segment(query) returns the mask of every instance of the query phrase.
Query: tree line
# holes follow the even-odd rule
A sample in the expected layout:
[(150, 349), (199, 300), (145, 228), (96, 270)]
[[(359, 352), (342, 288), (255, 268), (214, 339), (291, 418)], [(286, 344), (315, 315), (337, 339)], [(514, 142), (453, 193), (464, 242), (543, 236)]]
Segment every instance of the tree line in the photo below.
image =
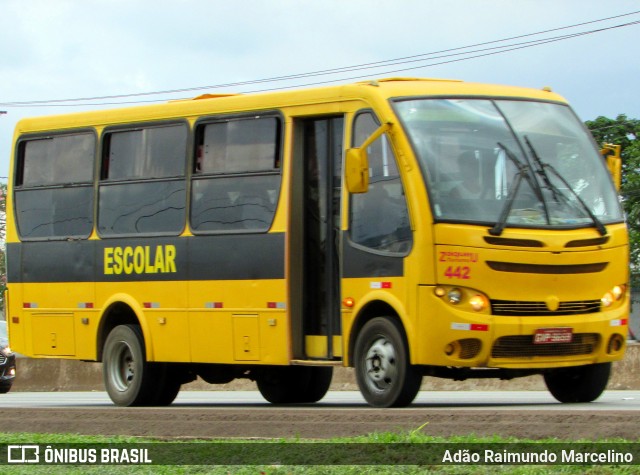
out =
[(598, 144), (609, 143), (621, 145), (622, 167), (622, 176), (620, 194), (628, 225), (630, 246), (630, 259), (632, 275), (632, 287), (640, 287), (640, 139), (640, 120), (628, 118), (625, 114), (620, 114), (614, 119), (601, 116), (594, 120), (585, 123)]

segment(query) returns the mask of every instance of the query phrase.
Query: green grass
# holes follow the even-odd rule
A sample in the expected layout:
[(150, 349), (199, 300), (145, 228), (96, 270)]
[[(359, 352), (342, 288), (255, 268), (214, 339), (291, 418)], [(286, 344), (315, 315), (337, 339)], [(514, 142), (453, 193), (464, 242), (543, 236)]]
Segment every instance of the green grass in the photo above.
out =
[[(447, 438), (424, 435), (420, 427), (413, 431), (398, 433), (375, 433), (360, 437), (336, 438), (325, 441), (298, 439), (242, 440), (229, 439), (181, 442), (132, 437), (110, 437), (61, 434), (0, 433), (0, 444), (97, 444), (131, 444), (152, 443), (156, 449), (159, 445), (165, 450), (184, 455), (183, 461), (200, 451), (222, 450), (237, 449), (244, 459), (263, 460), (266, 448), (269, 457), (277, 458), (278, 450), (308, 450), (310, 465), (226, 465), (215, 466), (201, 465), (155, 465), (139, 466), (85, 465), (81, 466), (65, 465), (0, 465), (0, 471), (4, 474), (132, 474), (248, 474), (263, 475), (310, 474), (491, 474), (584, 474), (601, 475), (638, 473), (639, 466), (601, 466), (579, 465), (530, 466), (510, 465), (402, 465), (404, 451), (415, 451), (415, 444), (439, 444), (453, 451), (468, 444), (543, 444), (565, 444), (578, 449), (581, 443), (590, 444), (594, 441), (564, 441), (556, 439), (532, 440), (497, 437), (456, 436)], [(347, 450), (356, 447), (363, 450), (380, 449), (382, 463), (390, 462), (384, 465), (330, 465), (332, 455), (338, 460), (346, 445)], [(640, 440), (608, 439), (596, 442), (623, 444), (633, 443), (640, 444)], [(320, 450), (320, 459), (314, 459), (314, 452)], [(388, 459), (385, 451), (390, 455)]]

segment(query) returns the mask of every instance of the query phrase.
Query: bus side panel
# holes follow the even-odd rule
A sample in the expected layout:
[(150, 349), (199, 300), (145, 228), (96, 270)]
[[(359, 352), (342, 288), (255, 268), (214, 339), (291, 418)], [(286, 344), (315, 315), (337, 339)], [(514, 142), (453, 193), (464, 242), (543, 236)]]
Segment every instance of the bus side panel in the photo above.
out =
[(28, 355), (74, 357), (81, 359), (95, 359), (95, 346), (96, 316), (95, 285), (93, 277), (94, 255), (92, 242), (82, 241), (60, 241), (56, 242), (43, 242), (11, 243), (7, 244), (8, 277), (12, 298), (8, 316), (12, 333), (12, 345), (16, 351)]
[(289, 360), (289, 330), (285, 309), (286, 293), (285, 280), (265, 279), (264, 280), (218, 281), (191, 281), (190, 286), (190, 300), (189, 327), (191, 346), (191, 358), (193, 362), (206, 363), (219, 363), (250, 362), (269, 364), (286, 364)]
[(192, 362), (202, 362), (229, 363), (247, 361), (261, 362), (267, 364), (284, 364), (289, 361), (290, 347), (289, 326), (286, 317), (286, 282), (284, 278), (284, 233), (249, 233), (251, 234), (198, 236), (189, 238), (189, 319)]

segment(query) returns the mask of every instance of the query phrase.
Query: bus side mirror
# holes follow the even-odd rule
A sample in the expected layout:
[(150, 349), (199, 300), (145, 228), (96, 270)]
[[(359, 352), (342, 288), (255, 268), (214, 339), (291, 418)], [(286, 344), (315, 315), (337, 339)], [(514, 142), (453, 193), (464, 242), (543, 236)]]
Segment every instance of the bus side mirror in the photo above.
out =
[(367, 149), (372, 143), (391, 128), (392, 124), (391, 121), (383, 124), (377, 129), (364, 141), (360, 147), (351, 148), (346, 151), (345, 166), (345, 177), (347, 189), (351, 193), (365, 193), (368, 191), (369, 177), (369, 169)]
[(345, 178), (348, 191), (354, 194), (367, 192), (369, 183), (369, 172), (368, 159), (366, 149), (360, 148), (351, 148), (346, 151)]
[(607, 166), (612, 177), (617, 190), (619, 190), (621, 185), (621, 167), (622, 163), (621, 154), (621, 146), (612, 144), (604, 143), (600, 152), (604, 156)]

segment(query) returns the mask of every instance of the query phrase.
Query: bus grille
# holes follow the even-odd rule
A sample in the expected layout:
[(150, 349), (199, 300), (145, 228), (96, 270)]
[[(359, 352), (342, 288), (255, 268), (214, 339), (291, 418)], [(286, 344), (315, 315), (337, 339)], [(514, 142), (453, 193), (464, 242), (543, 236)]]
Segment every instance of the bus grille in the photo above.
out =
[(572, 301), (560, 302), (558, 308), (553, 311), (549, 310), (545, 302), (527, 301), (495, 300), (491, 300), (492, 314), (500, 316), (546, 316), (573, 315), (595, 313), (600, 311), (601, 300)]
[(502, 337), (497, 339), (492, 349), (492, 358), (522, 358), (554, 356), (564, 356), (587, 355), (593, 353), (596, 349), (600, 341), (599, 334), (585, 333), (583, 334), (574, 334), (572, 342), (568, 343), (536, 344), (533, 343), (533, 335), (508, 336)]

